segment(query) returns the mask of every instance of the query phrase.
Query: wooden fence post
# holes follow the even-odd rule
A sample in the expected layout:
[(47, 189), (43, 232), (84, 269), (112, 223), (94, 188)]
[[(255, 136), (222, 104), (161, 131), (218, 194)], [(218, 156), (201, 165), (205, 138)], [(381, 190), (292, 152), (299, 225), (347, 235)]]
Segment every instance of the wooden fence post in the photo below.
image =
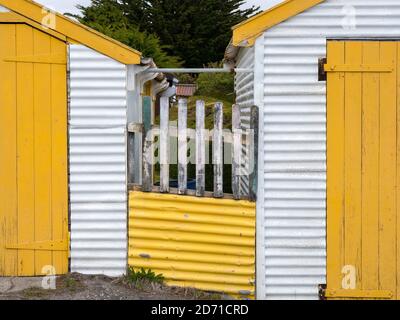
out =
[(241, 196), (240, 193), (240, 184), (241, 164), (242, 142), (241, 125), (240, 116), (240, 105), (234, 105), (232, 112), (232, 186), (233, 196), (235, 200), (239, 200)]
[(153, 140), (153, 135), (151, 129), (152, 104), (152, 100), (150, 96), (144, 96), (143, 99), (143, 161), (143, 175), (142, 190), (145, 192), (151, 192), (153, 185), (153, 156), (152, 152), (153, 150), (152, 146)]
[(249, 201), (257, 201), (258, 175), (258, 155), (259, 149), (258, 151), (259, 145), (259, 109), (256, 105), (251, 108), (251, 118), (250, 123), (251, 133), (253, 137), (251, 146), (249, 169), (251, 170), (249, 178)]
[(169, 143), (170, 139), (169, 130), (169, 97), (161, 97), (160, 102), (160, 193), (169, 193), (169, 179), (170, 181), (169, 172), (169, 150), (170, 146)]
[(214, 177), (214, 198), (221, 198), (224, 196), (223, 189), (223, 104), (219, 102), (215, 104), (214, 115), (214, 126), (213, 149), (213, 155)]
[(183, 195), (187, 193), (187, 99), (179, 99), (178, 104), (178, 194)]
[(205, 131), (205, 105), (204, 101), (197, 101), (196, 104), (196, 196), (203, 197), (205, 193)]
[(135, 155), (134, 151), (135, 143), (135, 133), (129, 132), (128, 130), (128, 136), (127, 134), (128, 140), (128, 184), (134, 184), (135, 180), (135, 167), (137, 164), (135, 160)]

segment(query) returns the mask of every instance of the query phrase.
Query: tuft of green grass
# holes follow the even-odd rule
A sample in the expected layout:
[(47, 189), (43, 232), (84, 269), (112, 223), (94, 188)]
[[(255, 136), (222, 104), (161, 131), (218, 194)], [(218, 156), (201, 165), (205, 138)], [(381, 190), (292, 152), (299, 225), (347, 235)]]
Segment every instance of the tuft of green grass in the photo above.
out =
[(64, 284), (66, 288), (72, 291), (76, 291), (79, 285), (77, 281), (77, 280), (71, 277), (66, 277), (64, 280)]
[(145, 268), (136, 269), (133, 267), (129, 267), (127, 274), (127, 281), (137, 287), (141, 285), (141, 283), (153, 283), (162, 285), (165, 281), (165, 277), (161, 274), (157, 274), (150, 269), (143, 269)]

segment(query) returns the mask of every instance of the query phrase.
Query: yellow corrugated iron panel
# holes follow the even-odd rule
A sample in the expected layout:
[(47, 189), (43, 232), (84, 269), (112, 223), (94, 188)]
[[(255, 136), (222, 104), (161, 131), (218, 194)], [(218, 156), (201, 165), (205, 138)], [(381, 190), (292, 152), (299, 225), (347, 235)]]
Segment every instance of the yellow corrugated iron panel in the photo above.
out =
[(247, 201), (238, 201), (222, 199), (201, 198), (166, 194), (130, 192), (129, 248), (129, 265), (138, 268), (142, 267), (163, 274), (169, 285), (192, 287), (203, 290), (221, 292), (237, 297), (254, 298), (255, 266), (255, 204)]

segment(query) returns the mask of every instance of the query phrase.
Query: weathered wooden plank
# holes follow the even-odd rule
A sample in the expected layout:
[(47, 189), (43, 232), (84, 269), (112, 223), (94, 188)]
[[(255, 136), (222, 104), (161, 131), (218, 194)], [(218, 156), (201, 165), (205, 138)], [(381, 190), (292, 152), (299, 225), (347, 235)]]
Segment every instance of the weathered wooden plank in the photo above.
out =
[(8, 55), (16, 55), (16, 25), (8, 24), (2, 24), (0, 27), (0, 38), (5, 42), (0, 47), (0, 69), (2, 73), (2, 77), (0, 77), (0, 103), (1, 107), (0, 128), (0, 199), (2, 206), (0, 217), (0, 273), (4, 276), (14, 276), (18, 274), (18, 253), (14, 250), (5, 250), (6, 242), (18, 242), (18, 206), (17, 165), (18, 161), (17, 156), (17, 83), (17, 68), (16, 63), (5, 63), (2, 58)]
[[(327, 90), (328, 94), (327, 99), (327, 168), (328, 166), (327, 175), (327, 283), (328, 289), (333, 288), (341, 288), (342, 284), (343, 252), (344, 252), (343, 237), (344, 201), (344, 165), (345, 161), (344, 146), (345, 137), (344, 126), (345, 109), (344, 104), (345, 100), (344, 73), (328, 73)], [(345, 50), (343, 42), (335, 41), (328, 41), (328, 60), (332, 63), (341, 64), (345, 62)]]
[(169, 179), (170, 181), (169, 172), (169, 97), (161, 97), (160, 102), (160, 191), (163, 193), (169, 193)]
[[(31, 191), (35, 190), (34, 149), (35, 144), (34, 137), (34, 103), (33, 105), (34, 93), (33, 79), (34, 77), (34, 68), (32, 63), (25, 63), (16, 65), (17, 73), (17, 122), (18, 126), (17, 143), (17, 178), (18, 194), (17, 198), (18, 204), (18, 241), (22, 243), (31, 242), (35, 240), (34, 228), (35, 212), (35, 193)], [(17, 25), (16, 34), (16, 55), (29, 55), (33, 53), (33, 33), (31, 28), (25, 25)], [(22, 276), (27, 275), (34, 275), (35, 259), (35, 252), (28, 250), (20, 250), (18, 253), (18, 275)]]
[(397, 170), (396, 156), (397, 132), (397, 95), (393, 93), (397, 92), (397, 43), (386, 41), (380, 44), (380, 63), (391, 64), (396, 66), (396, 70), (391, 73), (382, 73), (380, 76), (380, 100), (379, 115), (380, 121), (379, 130), (380, 142), (379, 153), (380, 157), (379, 162), (379, 219), (378, 232), (379, 246), (378, 250), (379, 254), (379, 264), (378, 269), (379, 289), (390, 290), (396, 299), (397, 293), (397, 287), (396, 244), (397, 237), (396, 226), (396, 205), (397, 207), (396, 194), (397, 182), (395, 174)]
[[(343, 266), (354, 266), (357, 275), (361, 274), (361, 249), (362, 213), (361, 209), (362, 185), (361, 177), (362, 167), (362, 73), (347, 73), (344, 74), (344, 101), (344, 114), (343, 129), (345, 133), (344, 148), (344, 194), (344, 210), (343, 225), (344, 237), (343, 242), (344, 248), (343, 257), (344, 255)], [(346, 63), (355, 64), (360, 64), (362, 61), (362, 43), (357, 41), (350, 41), (345, 43), (344, 52)], [(361, 278), (358, 276), (354, 280), (355, 288), (362, 288), (361, 283)], [(347, 289), (354, 286), (347, 284)]]
[(205, 148), (205, 102), (200, 100), (196, 102), (196, 196), (204, 197), (205, 191), (205, 155), (206, 157)]
[[(131, 150), (129, 150), (131, 155), (134, 166), (131, 167), (133, 171), (129, 176), (134, 179), (132, 182), (137, 183), (142, 183), (143, 163), (143, 117), (142, 119), (143, 110), (139, 101), (141, 98), (135, 90), (128, 89), (126, 99), (127, 97), (127, 110), (129, 110), (128, 115), (127, 113), (129, 123), (128, 124), (128, 131), (134, 134), (129, 138), (133, 140), (130, 145)], [(127, 88), (132, 88), (132, 80), (130, 79), (135, 79), (135, 75), (133, 74), (135, 69), (131, 65), (128, 69), (127, 80)]]
[(153, 184), (153, 156), (152, 151), (153, 135), (151, 129), (151, 117), (152, 111), (151, 109), (152, 105), (152, 101), (150, 96), (144, 96), (143, 99), (143, 175), (143, 179), (142, 183), (144, 192), (151, 192)]
[[(132, 184), (128, 184), (128, 190), (131, 191), (143, 191), (142, 186), (140, 185)], [(212, 192), (205, 191), (204, 196), (206, 198), (214, 198), (214, 193)], [(196, 196), (196, 190), (192, 190), (188, 189), (186, 193), (187, 196)], [(161, 193), (160, 188), (159, 186), (153, 186), (151, 192), (156, 193)], [(170, 190), (169, 194), (178, 195), (178, 189), (176, 188), (170, 188)], [(224, 193), (223, 195), (223, 199), (233, 199), (233, 195), (231, 194)]]
[[(364, 73), (362, 83), (363, 96), (362, 117), (363, 124), (362, 129), (362, 217), (361, 263), (362, 265), (361, 274), (361, 283), (363, 289), (375, 290), (379, 288), (379, 182), (380, 150), (380, 75), (376, 73)], [(376, 64), (380, 62), (380, 43), (373, 41), (363, 43), (363, 63), (372, 63)]]
[[(400, 222), (400, 170), (396, 169), (396, 186), (397, 184), (396, 193), (396, 244), (396, 255), (397, 259), (396, 264), (397, 265), (396, 272), (397, 275), (400, 275)], [(397, 115), (396, 120), (397, 124), (396, 135), (396, 164), (398, 169), (400, 167), (400, 99), (397, 98)], [(397, 69), (396, 73), (397, 77), (397, 82), (396, 97), (398, 97), (400, 93), (400, 44), (398, 41), (397, 46)], [(400, 285), (399, 276), (397, 276), (397, 282), (396, 280), (397, 290), (397, 300), (400, 300)]]
[(241, 139), (241, 134), (240, 111), (240, 105), (233, 105), (232, 110), (232, 136), (233, 141), (232, 146), (232, 188), (234, 199), (240, 200), (240, 168), (242, 148)]
[(187, 191), (187, 99), (179, 99), (178, 106), (178, 193), (184, 195)]
[[(34, 225), (35, 242), (45, 241), (52, 238), (52, 215), (58, 215), (51, 210), (52, 196), (52, 172), (51, 168), (52, 160), (52, 141), (53, 143), (52, 130), (52, 94), (49, 90), (49, 84), (52, 80), (52, 70), (55, 66), (49, 64), (41, 63), (34, 66), (33, 84), (35, 91), (33, 102), (34, 108), (34, 154), (35, 198), (35, 209), (34, 214), (35, 227)], [(43, 54), (52, 57), (51, 46), (52, 38), (39, 31), (33, 30), (33, 52), (34, 56)], [(39, 275), (42, 270), (43, 266), (53, 264), (51, 250), (47, 251), (35, 251), (35, 273)], [(60, 58), (66, 59), (65, 52)]]
[(219, 198), (223, 197), (223, 104), (219, 102), (215, 104), (214, 115), (214, 121), (213, 144), (213, 155), (214, 177), (214, 197)]
[(136, 85), (136, 65), (127, 65), (127, 70), (126, 85), (126, 89), (128, 93), (132, 93), (133, 90), (134, 92)]
[[(52, 65), (52, 78), (50, 84), (51, 91), (52, 121), (52, 187), (52, 239), (67, 241), (68, 235), (68, 155), (68, 138), (67, 131), (68, 133), (67, 95), (67, 87), (65, 81), (67, 77), (67, 71), (64, 65)], [(58, 274), (63, 274), (68, 272), (68, 251), (61, 252), (53, 252), (53, 266)], [(51, 49), (53, 53), (59, 54), (62, 53), (66, 54), (66, 44), (52, 37)], [(19, 243), (25, 243), (20, 240)]]
[(135, 142), (135, 134), (131, 132), (128, 132), (128, 179), (128, 183), (134, 183), (135, 181), (135, 154), (134, 150)]
[(250, 187), (249, 194), (249, 201), (257, 201), (258, 177), (258, 152), (259, 152), (258, 148), (259, 144), (259, 109), (256, 105), (251, 108), (251, 115), (250, 126), (252, 138), (251, 146), (250, 151), (251, 149), (250, 156), (250, 162), (249, 189)]

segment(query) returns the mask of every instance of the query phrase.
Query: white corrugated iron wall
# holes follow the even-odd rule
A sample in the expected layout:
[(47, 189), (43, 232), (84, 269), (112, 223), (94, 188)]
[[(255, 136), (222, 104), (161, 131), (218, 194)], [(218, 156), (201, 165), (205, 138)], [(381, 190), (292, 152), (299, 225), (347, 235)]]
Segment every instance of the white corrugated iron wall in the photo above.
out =
[(71, 203), (71, 271), (86, 274), (103, 274), (111, 276), (118, 276), (125, 273), (127, 264), (127, 198), (126, 175), (126, 126), (127, 122), (126, 81), (126, 66), (83, 46), (70, 45), (70, 54), (70, 181)]
[(258, 234), (265, 238), (257, 241), (265, 246), (265, 260), (258, 261), (258, 267), (264, 270), (265, 279), (257, 283), (264, 283), (263, 287), (257, 287), (259, 299), (318, 299), (318, 284), (326, 283), (326, 82), (318, 82), (318, 59), (326, 56), (326, 39), (343, 38), (400, 38), (400, 1), (396, 0), (377, 1), (373, 0), (329, 0), (267, 31), (259, 42), (264, 46), (264, 57), (256, 60), (256, 69), (264, 67), (263, 147), (264, 151), (263, 175), (259, 178), (263, 185), (264, 201), (262, 205), (265, 217), (258, 220), (264, 227), (264, 233)]
[[(254, 104), (254, 73), (250, 72), (238, 72), (235, 77), (236, 104), (240, 105), (241, 117), (241, 129), (245, 132), (250, 129), (250, 116), (251, 108)], [(244, 142), (242, 146), (241, 168), (240, 191), (243, 196), (247, 196), (249, 193), (249, 181), (248, 177), (249, 163), (249, 152)], [(246, 69), (254, 69), (254, 48), (245, 48), (239, 52), (237, 59), (238, 63), (236, 67)]]

